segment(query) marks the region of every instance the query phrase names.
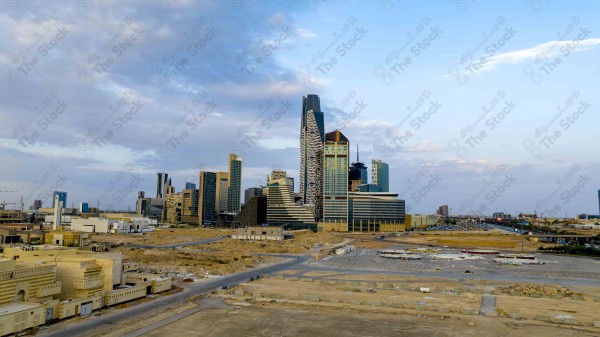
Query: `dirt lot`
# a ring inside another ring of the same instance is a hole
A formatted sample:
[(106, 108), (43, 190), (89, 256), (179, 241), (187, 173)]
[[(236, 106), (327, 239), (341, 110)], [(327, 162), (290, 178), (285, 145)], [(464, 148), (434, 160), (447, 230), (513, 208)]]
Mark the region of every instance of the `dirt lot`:
[[(164, 268), (175, 273), (187, 274), (192, 273), (195, 277), (204, 278), (213, 275), (225, 275), (240, 271), (246, 268), (253, 268), (261, 264), (272, 263), (280, 259), (276, 257), (266, 256), (259, 256), (255, 253), (273, 253), (296, 254), (306, 253), (313, 248), (343, 242), (342, 238), (326, 233), (314, 233), (310, 231), (297, 231), (294, 239), (282, 241), (252, 241), (238, 240), (227, 238), (222, 241), (174, 249), (141, 249), (122, 246), (113, 249), (122, 252), (126, 261), (133, 261), (145, 266), (150, 266)], [(154, 244), (167, 244), (179, 242), (187, 242), (203, 238), (224, 235), (228, 232), (205, 229), (174, 229), (162, 231), (170, 234), (164, 237), (156, 236), (150, 237), (151, 241), (143, 243)], [(123, 236), (113, 234), (105, 236), (114, 239)]]
[(233, 230), (221, 229), (193, 228), (171, 228), (163, 229), (159, 228), (152, 232), (144, 234), (127, 234), (101, 233), (93, 234), (92, 241), (109, 243), (114, 244), (138, 244), (159, 245), (163, 245), (181, 243), (222, 236), (227, 236), (232, 234)]
[(529, 252), (536, 251), (542, 244), (529, 241), (521, 236), (513, 234), (508, 234), (495, 230), (490, 231), (459, 231), (451, 232), (447, 231), (431, 232), (410, 232), (407, 236), (389, 238), (388, 240), (395, 242), (423, 245), (446, 246), (453, 248), (470, 248), (493, 249), (500, 249), (504, 251), (521, 251), (522, 247), (524, 251)]
[(261, 264), (272, 263), (280, 259), (279, 258), (267, 256), (258, 256), (237, 251), (232, 250), (211, 252), (196, 252), (188, 250), (179, 249), (175, 250), (161, 249), (138, 249), (123, 247), (119, 247), (114, 249), (123, 253), (125, 261), (134, 261), (139, 263), (144, 266), (163, 268), (173, 273), (186, 274), (191, 274), (198, 278), (205, 278), (214, 275), (224, 275), (234, 273), (247, 268), (253, 268)]
[(586, 337), (597, 336), (597, 331), (575, 330), (569, 327), (548, 326), (537, 322), (532, 322), (474, 316), (467, 317), (446, 317), (442, 318), (425, 315), (420, 316), (356, 311), (346, 308), (334, 309), (324, 309), (289, 307), (282, 304), (271, 304), (263, 303), (255, 306), (205, 310), (175, 322), (143, 336), (240, 336), (259, 337), (307, 336), (342, 336), (346, 337), (363, 336), (407, 336), (418, 337), (441, 336), (448, 337), (483, 336), (494, 337), (517, 336), (539, 337), (558, 336), (579, 336)]
[(497, 296), (497, 306), (502, 315), (506, 315), (512, 313), (521, 313), (525, 318), (534, 319), (544, 317), (551, 320), (560, 318), (565, 319), (572, 319), (590, 326), (595, 321), (600, 321), (600, 303), (592, 301), (591, 299), (578, 300), (564, 299), (532, 298), (509, 296)]

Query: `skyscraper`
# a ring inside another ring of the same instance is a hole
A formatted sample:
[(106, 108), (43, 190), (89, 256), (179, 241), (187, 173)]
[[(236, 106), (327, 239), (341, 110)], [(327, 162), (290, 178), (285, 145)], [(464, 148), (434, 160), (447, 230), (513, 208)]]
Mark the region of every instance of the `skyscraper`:
[(67, 203), (67, 192), (55, 191), (53, 193), (53, 200), (52, 207), (54, 208), (56, 205), (56, 197), (58, 194), (58, 200), (62, 202), (62, 206), (60, 207), (66, 207)]
[(215, 207), (217, 213), (222, 213), (227, 212), (228, 194), (228, 183), (229, 177), (228, 179), (229, 173), (227, 172), (216, 172), (216, 202)]
[(157, 175), (156, 197), (157, 198), (164, 198), (166, 195), (166, 191), (165, 186), (167, 186), (168, 180), (168, 174), (163, 172), (158, 172)]
[(315, 225), (314, 216), (311, 212), (308, 207), (296, 204), (290, 192), (292, 181), (288, 178), (280, 178), (282, 179), (271, 180), (268, 184), (267, 211), (267, 223), (270, 225), (283, 225), (294, 228), (311, 228)]
[(215, 204), (216, 200), (216, 173), (201, 171), (199, 175), (198, 205), (197, 203), (198, 210), (199, 224), (202, 225), (206, 223), (213, 223), (217, 221), (215, 209), (216, 210)]
[(377, 185), (380, 192), (389, 192), (389, 165), (381, 160), (373, 159), (372, 162), (372, 183)]
[(439, 207), (436, 213), (438, 215), (440, 215), (447, 218), (449, 215), (449, 209), (448, 205), (443, 205)]
[(354, 191), (358, 186), (368, 184), (368, 176), (367, 167), (364, 163), (360, 162), (359, 156), (358, 145), (357, 146), (357, 161), (351, 164), (349, 168), (348, 187), (348, 191)]
[(598, 199), (599, 209), (599, 213), (598, 213), (600, 216), (600, 188), (598, 191)]
[(242, 168), (242, 159), (234, 154), (229, 154), (228, 168), (228, 193), (227, 212), (232, 213), (239, 213), (241, 206), (241, 190)]
[(324, 172), (323, 205), (323, 222), (340, 222), (347, 223), (348, 219), (348, 181), (349, 141), (340, 131), (329, 132), (325, 135), (324, 152)]
[(314, 206), (314, 215), (318, 222), (322, 217), (322, 198), (323, 194), (322, 190), (323, 174), (322, 158), (323, 154), (323, 144), (325, 139), (324, 130), (324, 115), (320, 107), (320, 100), (318, 95), (312, 94), (302, 98), (302, 115), (300, 137), (301, 163), (300, 168), (300, 194), (304, 203)]
[(244, 199), (244, 203), (247, 204), (250, 200), (253, 197), (262, 196), (263, 187), (252, 187), (247, 189), (246, 189), (244, 193), (245, 198)]

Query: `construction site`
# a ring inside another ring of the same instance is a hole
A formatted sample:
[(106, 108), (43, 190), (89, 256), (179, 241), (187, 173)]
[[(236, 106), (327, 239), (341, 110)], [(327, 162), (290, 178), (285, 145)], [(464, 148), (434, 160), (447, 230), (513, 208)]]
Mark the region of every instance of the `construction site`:
[[(134, 331), (131, 336), (161, 336), (167, 334), (198, 336), (313, 336), (327, 330), (333, 336), (393, 336), (409, 332), (411, 336), (490, 336), (525, 335), (534, 337), (559, 336), (599, 336), (600, 329), (600, 261), (595, 259), (532, 253), (535, 243), (531, 241), (523, 252), (517, 251), (518, 239), (505, 248), (489, 243), (491, 237), (499, 238), (503, 233), (472, 233), (459, 239), (472, 241), (463, 248), (442, 240), (443, 245), (400, 243), (408, 237), (408, 241), (419, 239), (421, 235), (414, 233), (407, 237), (355, 236), (351, 239), (323, 233), (308, 233), (294, 237), (294, 241), (247, 241), (230, 239), (203, 245), (229, 254), (242, 250), (253, 251), (255, 256), (277, 259), (276, 263), (295, 260), (295, 255), (307, 257), (290, 267), (273, 272), (262, 272), (258, 264), (253, 277), (214, 290), (199, 300), (180, 307), (172, 307), (173, 313), (158, 315), (150, 321), (136, 321), (122, 326), (107, 336), (117, 336)], [(420, 257), (403, 259), (390, 258), (386, 255)], [(264, 256), (262, 252), (284, 252), (275, 256)], [(427, 242), (441, 236), (432, 233)], [(524, 263), (501, 263), (504, 261), (519, 261)], [(197, 280), (200, 284), (208, 280)]]
[(94, 235), (93, 240), (99, 243), (111, 244), (112, 250), (122, 252), (125, 260), (150, 266), (158, 270), (163, 270), (176, 280), (197, 280), (225, 275), (256, 267), (263, 264), (273, 263), (281, 260), (276, 254), (304, 254), (323, 245), (341, 243), (344, 239), (328, 233), (317, 233), (307, 230), (295, 231), (287, 240), (241, 240), (228, 237), (234, 234), (234, 230), (220, 229), (192, 229), (173, 228), (169, 229), (161, 229), (145, 235), (104, 234), (100, 235)]

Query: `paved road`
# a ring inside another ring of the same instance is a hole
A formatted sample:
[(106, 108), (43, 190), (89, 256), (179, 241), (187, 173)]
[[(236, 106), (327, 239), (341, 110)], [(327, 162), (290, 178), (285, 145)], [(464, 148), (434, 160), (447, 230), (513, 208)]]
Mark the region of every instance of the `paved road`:
[(88, 336), (93, 333), (95, 329), (103, 329), (107, 326), (115, 326), (125, 321), (139, 317), (147, 317), (167, 306), (175, 304), (187, 302), (190, 296), (207, 293), (216, 289), (244, 282), (263, 274), (271, 274), (283, 270), (292, 268), (309, 260), (311, 256), (300, 256), (283, 262), (222, 277), (208, 280), (197, 283), (186, 284), (183, 292), (154, 300), (149, 302), (118, 310), (98, 317), (92, 316), (82, 319), (85, 320), (75, 325), (71, 324), (62, 327), (60, 323), (47, 329), (42, 329), (39, 333), (40, 336), (54, 336), (58, 337), (71, 336)]
[(482, 300), (479, 313), (481, 315), (485, 315), (487, 312), (494, 313), (496, 312), (496, 297), (492, 295), (488, 294), (484, 294), (482, 298)]
[(183, 247), (204, 244), (213, 242), (217, 242), (222, 240), (227, 237), (225, 236), (214, 238), (210, 238), (189, 242), (175, 244), (163, 245), (146, 245), (130, 244), (126, 247), (136, 248), (149, 249), (170, 249), (179, 247)]

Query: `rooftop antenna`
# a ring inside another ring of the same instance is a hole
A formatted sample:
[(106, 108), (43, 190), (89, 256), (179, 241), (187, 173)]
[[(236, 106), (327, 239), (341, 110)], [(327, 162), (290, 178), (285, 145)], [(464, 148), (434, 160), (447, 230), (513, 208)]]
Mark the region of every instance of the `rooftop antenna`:
[(360, 162), (359, 157), (359, 146), (357, 143), (357, 162)]

